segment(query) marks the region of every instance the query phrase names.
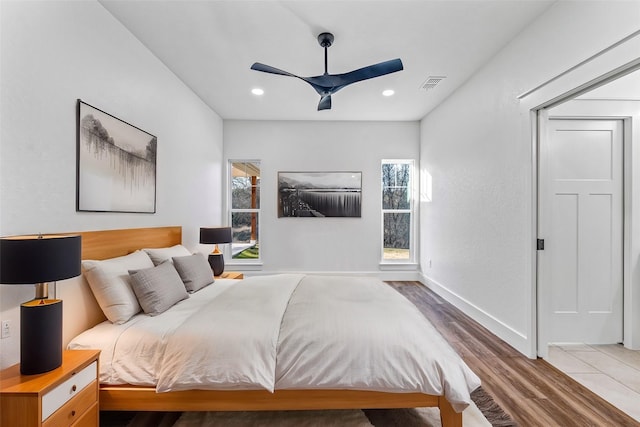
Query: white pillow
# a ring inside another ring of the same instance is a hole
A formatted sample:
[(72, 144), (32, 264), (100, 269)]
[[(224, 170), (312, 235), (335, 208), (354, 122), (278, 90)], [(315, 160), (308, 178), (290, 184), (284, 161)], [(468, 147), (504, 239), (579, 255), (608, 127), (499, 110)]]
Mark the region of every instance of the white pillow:
[(137, 251), (128, 255), (100, 261), (92, 260), (83, 260), (82, 265), (85, 276), (97, 301), (108, 320), (116, 324), (123, 324), (142, 309), (131, 287), (129, 270), (149, 268), (154, 266), (149, 256), (144, 251)]
[(185, 256), (191, 255), (191, 252), (185, 247), (179, 244), (171, 247), (161, 248), (146, 248), (142, 250), (147, 253), (153, 262), (154, 265), (159, 265), (166, 260), (170, 260), (174, 257)]
[(178, 302), (188, 297), (188, 294), (182, 281), (178, 273), (172, 264), (167, 261), (157, 266), (139, 270), (134, 270), (130, 271), (132, 287), (144, 312), (152, 316), (160, 314)]

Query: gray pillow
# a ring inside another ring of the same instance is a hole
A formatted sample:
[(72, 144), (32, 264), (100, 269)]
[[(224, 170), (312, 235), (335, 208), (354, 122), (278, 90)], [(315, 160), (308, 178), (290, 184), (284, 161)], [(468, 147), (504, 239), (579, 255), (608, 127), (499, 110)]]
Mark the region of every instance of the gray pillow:
[(150, 268), (129, 271), (132, 288), (144, 312), (152, 316), (160, 314), (178, 302), (188, 297), (187, 293), (181, 279), (174, 267), (170, 262), (165, 262), (157, 266)]
[(192, 254), (187, 248), (182, 245), (178, 244), (170, 247), (160, 248), (147, 248), (141, 249), (146, 252), (153, 262), (154, 265), (159, 265), (165, 261), (170, 259), (175, 256), (187, 256)]
[(185, 287), (188, 292), (194, 292), (214, 282), (213, 272), (206, 258), (200, 253), (196, 253), (189, 256), (172, 257), (173, 264), (183, 282)]

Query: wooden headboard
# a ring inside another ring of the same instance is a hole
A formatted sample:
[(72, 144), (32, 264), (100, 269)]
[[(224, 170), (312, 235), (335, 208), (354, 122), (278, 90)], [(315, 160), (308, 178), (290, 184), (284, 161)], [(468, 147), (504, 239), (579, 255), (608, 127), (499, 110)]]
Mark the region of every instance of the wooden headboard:
[[(101, 260), (126, 255), (142, 248), (154, 248), (167, 247), (182, 243), (182, 228), (178, 226), (90, 231), (65, 234), (82, 235), (82, 260), (88, 259)], [(60, 282), (57, 286), (57, 298), (63, 299), (63, 343), (65, 347), (71, 339), (83, 331), (92, 327), (106, 319), (102, 311), (97, 303), (85, 278), (81, 276)]]
[(99, 260), (123, 256), (142, 248), (154, 248), (167, 247), (182, 243), (182, 228), (179, 226), (165, 227), (126, 229), (93, 231), (74, 233), (82, 235), (82, 259), (90, 259)]

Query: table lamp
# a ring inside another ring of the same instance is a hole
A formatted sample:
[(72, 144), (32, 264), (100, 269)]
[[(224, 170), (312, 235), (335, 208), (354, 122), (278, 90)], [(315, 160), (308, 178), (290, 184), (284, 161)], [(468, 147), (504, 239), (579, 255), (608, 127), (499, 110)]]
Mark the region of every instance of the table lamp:
[(48, 298), (48, 283), (77, 276), (81, 274), (81, 236), (49, 235), (0, 237), (0, 283), (14, 285), (35, 284), (35, 298), (20, 305), (20, 374), (28, 375), (45, 373), (62, 365), (62, 300)]
[(215, 276), (218, 276), (222, 274), (224, 270), (224, 260), (223, 253), (218, 249), (218, 244), (232, 243), (232, 234), (231, 227), (216, 227), (212, 228), (200, 228), (200, 244), (215, 244), (215, 247), (212, 253), (208, 255), (208, 260)]

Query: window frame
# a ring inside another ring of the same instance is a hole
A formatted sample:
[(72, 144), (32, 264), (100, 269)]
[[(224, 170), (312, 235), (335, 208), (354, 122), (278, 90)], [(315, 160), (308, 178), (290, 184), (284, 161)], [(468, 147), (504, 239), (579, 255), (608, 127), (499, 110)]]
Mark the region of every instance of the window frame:
[(259, 193), (256, 195), (259, 201), (258, 208), (233, 208), (233, 164), (242, 163), (250, 163), (257, 164), (260, 169), (260, 175), (262, 175), (260, 159), (228, 159), (227, 164), (227, 199), (228, 213), (227, 218), (229, 226), (233, 229), (233, 223), (232, 219), (234, 213), (257, 213), (257, 233), (256, 240), (259, 247), (258, 258), (251, 258), (247, 259), (237, 258), (233, 258), (233, 242), (225, 248), (225, 264), (230, 265), (249, 265), (253, 264), (262, 265), (261, 225), (262, 217), (261, 209), (262, 203), (261, 186), (261, 176), (257, 177), (260, 181), (257, 186)]
[[(416, 184), (416, 174), (415, 159), (382, 159), (380, 165), (380, 194), (381, 198), (380, 203), (381, 212), (380, 221), (381, 219), (380, 228), (381, 226), (380, 242), (381, 246), (380, 251), (380, 264), (392, 265), (415, 264), (416, 260), (416, 250), (415, 246), (416, 236)], [(409, 257), (400, 259), (385, 258), (385, 246), (384, 242), (385, 238), (384, 221), (385, 215), (390, 213), (406, 213), (410, 215), (409, 232)], [(385, 188), (405, 188), (396, 186), (386, 187), (384, 185), (383, 169), (385, 164), (409, 164), (409, 181), (407, 187), (407, 192), (409, 199), (409, 207), (404, 209), (384, 209), (384, 192)]]

